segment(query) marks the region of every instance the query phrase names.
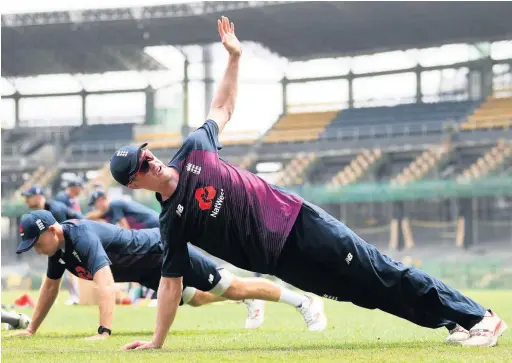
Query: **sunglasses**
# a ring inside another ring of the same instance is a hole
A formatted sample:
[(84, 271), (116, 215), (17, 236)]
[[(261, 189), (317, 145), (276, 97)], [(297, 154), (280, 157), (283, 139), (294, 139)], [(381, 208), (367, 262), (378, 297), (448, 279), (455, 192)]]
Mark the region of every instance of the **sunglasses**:
[(129, 184), (133, 181), (138, 173), (146, 174), (150, 169), (149, 162), (154, 159), (153, 155), (147, 150), (145, 149), (141, 151), (140, 159), (138, 167), (136, 170), (129, 179)]

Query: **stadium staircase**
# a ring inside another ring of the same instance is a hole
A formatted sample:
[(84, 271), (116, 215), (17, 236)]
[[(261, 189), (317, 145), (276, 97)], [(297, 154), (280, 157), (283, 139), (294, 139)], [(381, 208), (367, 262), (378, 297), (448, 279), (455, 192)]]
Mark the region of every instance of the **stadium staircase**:
[(248, 153), (240, 158), (239, 162), (237, 164), (240, 168), (245, 169), (250, 169), (258, 159), (258, 155), (255, 153)]
[(467, 121), (461, 125), (461, 130), (489, 129), (490, 128), (508, 128), (512, 127), (512, 97), (499, 98), (491, 96), (469, 117)]
[(263, 143), (297, 142), (298, 141), (310, 141), (317, 140), (326, 127), (336, 115), (338, 111), (330, 111), (326, 112), (317, 112), (295, 113), (290, 113), (283, 115), (263, 137)]
[(462, 173), (457, 179), (459, 181), (464, 181), (475, 180), (488, 175), (499, 170), (508, 163), (512, 161), (512, 143), (505, 143), (502, 139), (492, 148)]
[(379, 149), (375, 149), (371, 150), (365, 150), (360, 153), (343, 169), (334, 176), (328, 184), (330, 186), (336, 186), (350, 184), (359, 180), (367, 174), (371, 170), (379, 164), (383, 157), (383, 152)]
[(19, 199), (20, 196), (22, 192), (31, 187), (32, 185), (37, 184), (41, 177), (46, 171), (47, 170), (43, 167), (41, 166), (36, 169), (26, 181), (13, 193), (12, 198), (15, 199)]
[(98, 170), (98, 173), (96, 177), (90, 180), (89, 180), (86, 190), (90, 191), (94, 190), (93, 186), (96, 184), (101, 184), (105, 188), (106, 188), (113, 184), (114, 180), (111, 174), (110, 169), (110, 161), (107, 161), (102, 168)]
[(36, 183), (37, 184), (39, 185), (44, 189), (58, 176), (60, 175), (60, 170), (56, 166), (49, 169), (45, 169), (45, 170)]
[(426, 150), (414, 160), (412, 161), (410, 165), (403, 169), (391, 182), (393, 184), (405, 184), (423, 179), (433, 170), (438, 167), (444, 162), (447, 161), (451, 153), (451, 150), (449, 146), (445, 145), (446, 146), (435, 146)]
[(310, 153), (300, 153), (285, 166), (276, 179), (276, 184), (280, 186), (290, 186), (303, 184), (304, 180), (303, 177), (308, 168), (312, 165), (317, 158), (315, 151)]

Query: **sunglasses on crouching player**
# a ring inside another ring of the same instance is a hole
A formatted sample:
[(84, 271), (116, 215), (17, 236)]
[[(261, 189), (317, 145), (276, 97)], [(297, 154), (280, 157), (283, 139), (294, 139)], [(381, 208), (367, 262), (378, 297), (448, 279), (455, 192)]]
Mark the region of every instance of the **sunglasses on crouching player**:
[(133, 181), (139, 173), (141, 174), (145, 174), (149, 171), (150, 167), (149, 162), (153, 160), (155, 158), (154, 157), (150, 151), (146, 149), (142, 149), (141, 152), (139, 160), (139, 164), (137, 168), (130, 177), (128, 185), (133, 182)]

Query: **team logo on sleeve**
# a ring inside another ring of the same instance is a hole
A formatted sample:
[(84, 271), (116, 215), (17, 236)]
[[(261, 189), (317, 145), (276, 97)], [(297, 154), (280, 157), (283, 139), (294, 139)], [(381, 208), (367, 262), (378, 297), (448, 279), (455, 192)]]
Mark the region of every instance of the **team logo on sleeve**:
[(213, 201), (216, 195), (216, 190), (211, 186), (207, 186), (205, 187), (196, 189), (195, 193), (195, 197), (196, 199), (199, 203), (199, 208), (202, 210), (210, 210), (213, 204)]

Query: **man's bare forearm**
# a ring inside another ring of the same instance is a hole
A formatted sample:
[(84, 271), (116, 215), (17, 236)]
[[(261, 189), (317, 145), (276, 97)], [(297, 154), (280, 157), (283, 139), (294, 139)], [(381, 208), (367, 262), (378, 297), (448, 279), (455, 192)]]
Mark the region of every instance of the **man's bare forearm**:
[(210, 113), (207, 118), (212, 119), (218, 123), (220, 131), (224, 128), (225, 124), (230, 120), (235, 108), (236, 99), (238, 91), (238, 80), (240, 55), (229, 55), (228, 63), (223, 77), (211, 103)]
[(153, 344), (158, 347), (162, 347), (164, 343), (170, 328), (174, 320), (178, 307), (182, 290), (182, 278), (168, 278), (162, 277), (160, 283), (158, 291), (158, 305), (156, 326), (153, 338)]
[(98, 289), (99, 300), (100, 320), (100, 325), (105, 327), (111, 329), (113, 320), (113, 316), (115, 305), (115, 293), (116, 289), (114, 279), (111, 271), (109, 266), (104, 266), (95, 273), (93, 279)]
[(115, 306), (115, 285), (106, 286), (99, 288), (98, 292), (99, 294), (99, 301), (100, 321), (100, 325), (110, 329), (112, 328), (113, 318)]
[(40, 295), (36, 304), (31, 323), (29, 325), (28, 329), (33, 333), (35, 333), (42, 323), (53, 305), (57, 296), (59, 292), (60, 286), (60, 280), (52, 280), (47, 277), (44, 281), (40, 291)]

